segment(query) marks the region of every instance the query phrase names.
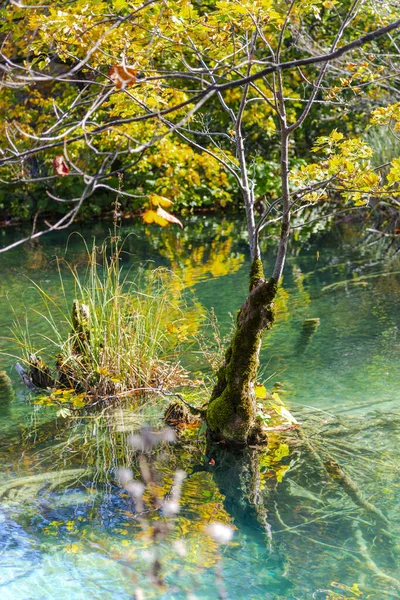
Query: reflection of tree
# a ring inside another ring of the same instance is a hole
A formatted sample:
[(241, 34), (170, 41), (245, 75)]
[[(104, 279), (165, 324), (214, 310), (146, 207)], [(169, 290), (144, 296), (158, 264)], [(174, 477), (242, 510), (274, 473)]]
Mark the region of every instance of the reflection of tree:
[(219, 226), (215, 231), (211, 241), (206, 238), (194, 240), (190, 234), (178, 236), (166, 235), (163, 240), (163, 245), (159, 248), (160, 254), (168, 259), (173, 270), (178, 276), (182, 283), (182, 288), (190, 288), (209, 277), (216, 278), (235, 273), (243, 263), (244, 255), (234, 251), (234, 222)]

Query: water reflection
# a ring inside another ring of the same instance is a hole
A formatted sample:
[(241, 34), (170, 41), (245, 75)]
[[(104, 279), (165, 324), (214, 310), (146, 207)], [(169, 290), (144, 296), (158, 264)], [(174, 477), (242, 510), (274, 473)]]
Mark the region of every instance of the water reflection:
[[(0, 388), (0, 578), (1, 598), (43, 600), (57, 598), (132, 598), (132, 586), (143, 587), (146, 598), (185, 598), (189, 588), (197, 598), (218, 599), (215, 583), (216, 549), (204, 542), (204, 529), (211, 519), (236, 525), (234, 541), (222, 551), (222, 572), (229, 598), (318, 599), (356, 598), (378, 600), (399, 598), (399, 517), (400, 461), (396, 389), (400, 386), (399, 304), (400, 258), (387, 256), (381, 242), (368, 246), (361, 244), (358, 229), (350, 224), (293, 247), (278, 302), (277, 324), (265, 340), (263, 351), (264, 375), (272, 378), (267, 385), (279, 381), (286, 400), (300, 420), (309, 424), (306, 433), (320, 454), (327, 453), (344, 467), (367, 500), (378, 506), (392, 522), (385, 534), (371, 515), (354, 502), (339, 484), (327, 475), (303, 443), (293, 444), (288, 455), (272, 442), (268, 451), (225, 465), (215, 449), (207, 448), (196, 430), (188, 431), (186, 444), (173, 452), (162, 453), (157, 460), (161, 493), (168, 493), (175, 470), (182, 467), (189, 475), (182, 489), (182, 507), (172, 539), (163, 545), (166, 587), (161, 589), (149, 583), (147, 553), (151, 550), (138, 525), (132, 500), (114, 484), (114, 469), (125, 464), (138, 472), (138, 461), (125, 441), (129, 430), (137, 427), (136, 416), (108, 414), (95, 424), (90, 418), (72, 424), (56, 417), (50, 408), (33, 409), (11, 369), (14, 359), (2, 356), (0, 368), (12, 373), (16, 397), (10, 401)], [(179, 277), (181, 289), (190, 289), (195, 298), (194, 322), (202, 306), (213, 307), (225, 331), (229, 326), (228, 312), (235, 313), (246, 294), (249, 259), (239, 222), (219, 223), (212, 217), (196, 218), (184, 232), (143, 230), (142, 226), (124, 225), (121, 235), (131, 233), (123, 259), (124, 268), (133, 270), (145, 263), (172, 267)], [(68, 240), (68, 260), (84, 265), (87, 253), (81, 237), (62, 235), (45, 238), (39, 243), (2, 256), (2, 276), (0, 280), (0, 326), (3, 333), (13, 318), (8, 301), (22, 314), (25, 306), (37, 307), (37, 298), (25, 276), (44, 283), (50, 293), (61, 296), (53, 256), (62, 255)], [(173, 540), (184, 539), (189, 553), (184, 557), (170, 553)], [(108, 227), (100, 224), (86, 233), (99, 241), (108, 235)], [(56, 486), (47, 473), (64, 473)], [(310, 335), (305, 322), (320, 319)], [(122, 419), (128, 419), (125, 429), (115, 425)], [(276, 479), (278, 466), (283, 468), (281, 482)], [(157, 415), (145, 414), (150, 424)], [(273, 258), (266, 249), (267, 263)]]

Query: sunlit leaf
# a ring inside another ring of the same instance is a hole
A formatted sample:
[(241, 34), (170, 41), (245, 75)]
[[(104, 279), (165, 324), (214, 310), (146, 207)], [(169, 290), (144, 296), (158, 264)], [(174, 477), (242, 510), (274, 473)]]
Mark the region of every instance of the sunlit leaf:
[(142, 218), (144, 222), (149, 224), (154, 223), (156, 223), (161, 226), (164, 227), (168, 224), (168, 221), (164, 218), (160, 217), (156, 211), (150, 209), (146, 211), (142, 214)]
[(290, 413), (291, 412), (284, 407), (282, 405), (280, 408), (280, 412), (281, 416), (285, 418), (290, 424), (298, 424), (298, 422), (296, 418)]
[(169, 213), (168, 213), (159, 206), (157, 210), (157, 215), (168, 222), (178, 224), (183, 229), (183, 225), (178, 218)]
[(57, 417), (66, 418), (70, 416), (71, 416), (71, 412), (68, 408), (64, 407), (63, 407), (59, 409), (56, 414)]
[(116, 376), (118, 375), (111, 377), (110, 380), (111, 382), (116, 383), (121, 383), (119, 382), (123, 381), (123, 377), (121, 376)]
[(275, 452), (274, 455), (274, 459), (275, 461), (279, 461), (283, 458), (287, 456), (289, 456), (290, 452), (288, 444), (284, 443), (281, 443), (278, 448)]
[(172, 201), (167, 198), (164, 197), (157, 194), (149, 194), (149, 199), (152, 204), (156, 206), (160, 206), (164, 208), (169, 208), (173, 203)]
[(254, 389), (256, 398), (263, 399), (267, 397), (267, 391), (264, 385), (256, 385)]
[(82, 393), (84, 394), (80, 394), (72, 398), (72, 403), (74, 407), (74, 408), (79, 409), (84, 407), (87, 403), (87, 401), (85, 401), (86, 394)]

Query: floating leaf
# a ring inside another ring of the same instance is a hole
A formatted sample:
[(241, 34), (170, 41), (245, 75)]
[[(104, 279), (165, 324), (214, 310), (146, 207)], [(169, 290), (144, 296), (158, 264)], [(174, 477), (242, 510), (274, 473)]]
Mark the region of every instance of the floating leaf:
[(117, 89), (125, 89), (132, 86), (136, 81), (136, 75), (137, 71), (134, 68), (122, 65), (114, 65), (109, 69), (108, 75), (114, 84)]
[(60, 176), (64, 176), (68, 175), (69, 171), (69, 169), (62, 155), (57, 155), (53, 160), (53, 168), (56, 175)]

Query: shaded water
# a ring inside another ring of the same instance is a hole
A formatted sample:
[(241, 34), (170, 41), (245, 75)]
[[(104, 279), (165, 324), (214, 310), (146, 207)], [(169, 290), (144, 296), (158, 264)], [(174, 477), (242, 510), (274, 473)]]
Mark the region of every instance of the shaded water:
[[(10, 403), (0, 400), (0, 597), (8, 599), (132, 598), (135, 587), (142, 587), (146, 598), (185, 598), (188, 588), (198, 598), (219, 598), (215, 573), (221, 568), (227, 598), (276, 598), (288, 600), (315, 598), (400, 598), (399, 543), (399, 420), (397, 396), (400, 385), (400, 310), (398, 302), (400, 279), (400, 259), (389, 255), (382, 242), (365, 245), (356, 226), (346, 224), (327, 234), (318, 234), (293, 247), (285, 273), (283, 289), (279, 295), (277, 325), (267, 334), (263, 350), (263, 376), (269, 387), (278, 382), (291, 409), (309, 424), (305, 427), (314, 443), (327, 450), (350, 474), (364, 494), (390, 517), (392, 536), (383, 535), (370, 515), (356, 506), (340, 487), (329, 483), (303, 451), (282, 458), (283, 466), (291, 465), (280, 483), (269, 478), (269, 462), (277, 449), (272, 441), (269, 453), (250, 463), (241, 482), (234, 471), (228, 483), (221, 465), (209, 466), (209, 451), (195, 434), (187, 447), (158, 457), (158, 469), (164, 474), (162, 492), (169, 492), (173, 470), (183, 467), (190, 475), (183, 486), (182, 511), (168, 539), (159, 544), (165, 583), (163, 589), (151, 584), (148, 574), (152, 548), (133, 515), (134, 509), (128, 496), (113, 484), (114, 457), (125, 450), (110, 444), (100, 447), (100, 457), (78, 446), (84, 438), (89, 446), (99, 446), (105, 442), (91, 422), (82, 426), (74, 444), (61, 418), (56, 429), (54, 409), (32, 406), (12, 367), (16, 359), (2, 356), (0, 369), (8, 370), (15, 386), (15, 397)], [(246, 294), (249, 261), (240, 222), (216, 222), (214, 218), (198, 217), (183, 232), (146, 230), (139, 225), (124, 225), (122, 234), (131, 233), (123, 260), (126, 267), (143, 264), (171, 266), (202, 306), (213, 307), (224, 332), (229, 328), (229, 313), (235, 314)], [(63, 255), (67, 246), (70, 263), (86, 261), (85, 246), (81, 237), (58, 234), (1, 256), (0, 303), (0, 329), (3, 335), (13, 319), (12, 309), (22, 315), (25, 306), (39, 308), (38, 297), (28, 279), (41, 283), (53, 297), (61, 297), (54, 257)], [(110, 471), (110, 479), (87, 472), (53, 489), (47, 479), (40, 483), (25, 480), (24, 485), (3, 491), (15, 479), (60, 470), (86, 468), (88, 461)], [(220, 552), (204, 534), (204, 526), (215, 520), (235, 524), (234, 542)], [(88, 239), (95, 234), (97, 241), (108, 234), (106, 223), (79, 230)], [(257, 490), (260, 501), (257, 508), (247, 505), (255, 473), (258, 477)], [(183, 558), (172, 544), (174, 539), (185, 539), (188, 554)], [(321, 319), (311, 336), (302, 328), (305, 319)], [(198, 356), (188, 355), (185, 360), (193, 369), (198, 368)], [(31, 310), (30, 321), (38, 331), (43, 326)], [(267, 264), (274, 252), (266, 251)], [(0, 341), (3, 350), (8, 349), (6, 341)], [(11, 238), (17, 232), (4, 232)]]

